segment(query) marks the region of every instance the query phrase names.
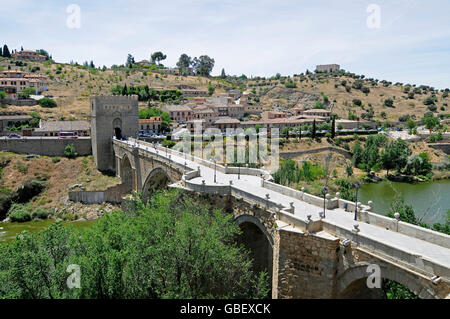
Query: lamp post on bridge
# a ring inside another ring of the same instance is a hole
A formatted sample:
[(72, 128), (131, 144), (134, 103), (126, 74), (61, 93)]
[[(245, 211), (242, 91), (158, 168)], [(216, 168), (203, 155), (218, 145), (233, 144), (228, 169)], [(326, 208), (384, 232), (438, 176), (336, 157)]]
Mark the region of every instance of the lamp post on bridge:
[(326, 212), (326, 197), (327, 191), (328, 191), (326, 187), (324, 186), (322, 190), (322, 192), (324, 199), (323, 213), (323, 217), (325, 220)]
[(218, 183), (216, 181), (216, 161), (214, 157), (214, 183)]
[(354, 219), (355, 221), (357, 220), (357, 216), (358, 202), (358, 191), (360, 187), (360, 185), (357, 181), (354, 185), (356, 189), (356, 194), (355, 211)]

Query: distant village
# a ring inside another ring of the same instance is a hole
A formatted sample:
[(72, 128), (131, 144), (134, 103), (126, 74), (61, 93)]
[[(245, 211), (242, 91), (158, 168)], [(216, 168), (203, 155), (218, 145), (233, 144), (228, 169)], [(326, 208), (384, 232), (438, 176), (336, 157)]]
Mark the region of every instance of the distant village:
[[(209, 128), (216, 128), (225, 133), (227, 129), (270, 128), (289, 129), (314, 124), (318, 125), (331, 121), (333, 104), (329, 105), (327, 109), (309, 109), (302, 107), (293, 108), (282, 112), (269, 109), (261, 105), (255, 105), (248, 101), (249, 92), (242, 92), (236, 89), (224, 93), (211, 96), (207, 90), (200, 90), (193, 88), (181, 88), (184, 99), (181, 104), (166, 104), (160, 109), (170, 115), (172, 122), (171, 128), (178, 132), (182, 129), (193, 133), (196, 126), (200, 123), (203, 131)], [(36, 105), (41, 98), (48, 97), (48, 95), (42, 95), (48, 88), (49, 79), (45, 76), (16, 70), (5, 70), (0, 73), (0, 90), (6, 93), (5, 101), (10, 104), (17, 105)], [(88, 136), (90, 132), (90, 123), (86, 121), (46, 121), (40, 120), (36, 127), (22, 130), (22, 136), (58, 136), (60, 132), (72, 132), (77, 136)], [(0, 134), (4, 136), (11, 134), (10, 127), (18, 127), (22, 123), (27, 123), (34, 118), (28, 115), (6, 115), (0, 117)], [(162, 132), (162, 117), (152, 117), (148, 119), (140, 119), (138, 131), (142, 136), (150, 136), (168, 132)], [(377, 124), (369, 121), (337, 119), (335, 123), (338, 130), (375, 129)], [(45, 61), (46, 57), (37, 52), (21, 50), (13, 52), (11, 56), (18, 60)], [(315, 69), (322, 72), (339, 72), (340, 66), (336, 64), (318, 65)], [(181, 70), (177, 68), (165, 68), (158, 71), (162, 73), (180, 74)], [(28, 99), (21, 99), (20, 94), (26, 90), (32, 93)], [(145, 60), (135, 63), (139, 65), (151, 62)], [(165, 88), (152, 88), (157, 91)]]

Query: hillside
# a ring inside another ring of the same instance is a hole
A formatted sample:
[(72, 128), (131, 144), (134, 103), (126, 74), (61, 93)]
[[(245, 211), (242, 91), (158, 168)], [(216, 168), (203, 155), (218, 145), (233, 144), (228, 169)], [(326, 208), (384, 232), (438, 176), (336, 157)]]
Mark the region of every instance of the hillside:
[[(112, 209), (112, 205), (84, 205), (68, 201), (68, 192), (70, 188), (76, 185), (82, 185), (87, 190), (101, 190), (119, 183), (120, 179), (102, 174), (96, 169), (92, 156), (80, 157), (73, 159), (43, 156), (39, 158), (30, 159), (26, 160), (26, 155), (3, 152), (0, 152), (0, 188), (2, 195), (7, 190), (13, 191), (19, 189), (26, 181), (37, 180), (45, 181), (46, 186), (43, 191), (33, 198), (30, 203), (33, 208), (39, 207), (53, 211), (54, 217), (74, 219), (80, 218), (91, 219), (97, 218), (97, 214), (104, 208)], [(79, 188), (74, 188), (74, 190), (79, 190)]]
[[(259, 96), (261, 103), (269, 105), (280, 110), (303, 106), (312, 107), (319, 100), (327, 107), (334, 105), (333, 112), (342, 118), (347, 119), (350, 111), (360, 118), (396, 122), (403, 116), (410, 116), (419, 120), (423, 115), (431, 110), (423, 103), (426, 98), (435, 96), (436, 115), (440, 113), (449, 114), (448, 104), (450, 100), (448, 93), (440, 92), (426, 86), (420, 88), (415, 88), (406, 84), (391, 84), (373, 80), (359, 79), (355, 76), (323, 74), (311, 74), (309, 75), (299, 75), (289, 78), (282, 77), (278, 80), (252, 80), (247, 82), (247, 87)], [(393, 107), (385, 106), (386, 99), (392, 99)], [(286, 83), (294, 83), (296, 87), (292, 88), (286, 87)], [(362, 88), (369, 88), (364, 90), (368, 93), (363, 93)]]
[[(50, 79), (48, 94), (53, 95), (59, 106), (54, 109), (45, 109), (38, 106), (30, 107), (18, 107), (10, 106), (3, 112), (24, 112), (39, 111), (43, 117), (49, 119), (69, 118), (85, 119), (89, 118), (89, 96), (93, 94), (110, 94), (111, 87), (119, 84), (128, 86), (145, 85), (173, 89), (181, 85), (207, 90), (209, 85), (216, 87), (215, 94), (226, 92), (224, 88), (239, 88), (250, 92), (250, 98), (253, 103), (259, 103), (270, 109), (285, 110), (297, 106), (313, 107), (317, 101), (322, 101), (325, 108), (334, 105), (333, 112), (346, 120), (350, 112), (362, 119), (396, 122), (409, 116), (418, 120), (427, 112), (434, 110), (436, 114), (449, 114), (448, 104), (450, 100), (447, 93), (438, 91), (426, 86), (416, 87), (405, 84), (374, 80), (348, 73), (335, 74), (313, 73), (297, 75), (290, 77), (275, 76), (269, 79), (263, 78), (228, 77), (227, 79), (160, 74), (144, 69), (86, 69), (81, 66), (33, 62), (26, 62), (27, 66), (18, 66), (10, 59), (3, 59), (0, 63), (0, 69), (18, 69), (29, 72), (38, 68), (35, 72), (47, 75)], [(425, 98), (432, 98), (432, 105), (424, 105)], [(147, 102), (141, 102), (140, 107), (147, 107)], [(389, 98), (393, 103), (392, 107), (387, 106)]]

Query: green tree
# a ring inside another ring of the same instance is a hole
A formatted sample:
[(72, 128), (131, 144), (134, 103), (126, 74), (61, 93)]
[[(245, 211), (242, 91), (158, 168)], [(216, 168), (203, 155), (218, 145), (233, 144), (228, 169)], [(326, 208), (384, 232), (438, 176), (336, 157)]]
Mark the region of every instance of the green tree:
[(312, 138), (315, 138), (316, 136), (316, 122), (314, 118), (313, 122), (311, 134)]
[(422, 120), (422, 121), (425, 125), (426, 128), (429, 129), (430, 133), (440, 124), (440, 122), (438, 118), (432, 115), (430, 116), (424, 116)]
[(5, 44), (3, 47), (3, 55), (1, 56), (5, 57), (10, 58), (11, 56), (8, 46)]
[(193, 61), (193, 67), (196, 74), (204, 76), (209, 76), (213, 68), (214, 68), (215, 60), (206, 55), (203, 55), (198, 58), (196, 56)]
[(29, 95), (34, 95), (36, 93), (34, 88), (27, 88), (23, 89), (19, 94), (19, 97), (23, 99), (27, 99), (31, 96)]
[(192, 58), (188, 56), (189, 55), (183, 53), (180, 57), (177, 63), (176, 62), (177, 67), (183, 70), (184, 70), (190, 67), (192, 63)]
[(331, 138), (333, 139), (335, 138), (336, 130), (335, 118), (332, 119), (331, 132)]
[(226, 78), (226, 74), (224, 69), (222, 69), (221, 74), (221, 78), (224, 79)]
[(134, 57), (130, 54), (128, 54), (126, 62), (126, 67), (131, 68), (132, 68), (135, 63), (135, 61)]
[(151, 55), (151, 58), (152, 62), (160, 64), (160, 62), (166, 59), (167, 57), (168, 56), (164, 54), (160, 51), (157, 51)]
[(57, 104), (53, 99), (45, 97), (39, 100), (38, 103), (41, 107), (48, 108), (53, 108), (57, 107)]
[(353, 155), (352, 156), (352, 160), (353, 166), (358, 167), (362, 162), (362, 157), (363, 149), (359, 142), (356, 142), (354, 146), (352, 151)]
[[(119, 210), (103, 216), (92, 227), (77, 231), (58, 222), (39, 234), (24, 233), (11, 243), (0, 245), (0, 298), (40, 298), (139, 299), (147, 298), (158, 299), (177, 298), (190, 299), (213, 298), (265, 298), (270, 290), (267, 273), (254, 273), (248, 251), (233, 243), (240, 234), (240, 229), (233, 221), (233, 215), (194, 201), (187, 195), (172, 191), (153, 194), (148, 206), (136, 198), (129, 202), (127, 214)], [(68, 274), (66, 270), (69, 264), (80, 265), (81, 276), (81, 289), (68, 289), (66, 282)]]
[(388, 170), (388, 174), (390, 169), (396, 169), (399, 174), (402, 169), (407, 165), (408, 158), (412, 153), (407, 142), (399, 138), (399, 139), (393, 141), (389, 143), (382, 153), (381, 157), (381, 161), (384, 168)]
[(213, 95), (215, 91), (215, 87), (211, 85), (209, 85), (208, 88), (208, 93), (211, 97)]

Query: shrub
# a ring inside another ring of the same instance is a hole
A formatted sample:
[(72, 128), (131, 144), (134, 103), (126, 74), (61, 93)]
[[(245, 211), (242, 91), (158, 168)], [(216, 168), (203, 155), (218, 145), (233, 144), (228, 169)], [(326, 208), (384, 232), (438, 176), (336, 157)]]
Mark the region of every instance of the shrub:
[(66, 157), (71, 159), (77, 157), (78, 155), (78, 154), (75, 149), (75, 146), (72, 144), (65, 146), (64, 154)]
[(47, 209), (41, 208), (37, 208), (32, 212), (31, 217), (33, 219), (47, 219), (49, 215), (49, 211)]
[(52, 108), (57, 107), (57, 104), (53, 99), (44, 97), (45, 98), (40, 99), (38, 103), (41, 107), (48, 108)]
[(291, 81), (287, 81), (286, 83), (285, 81), (285, 87), (290, 88), (295, 88), (297, 87), (296, 83), (295, 83)]
[(60, 157), (59, 157), (55, 156), (57, 157), (52, 157), (52, 161), (53, 163), (57, 163), (60, 162)]
[(437, 109), (436, 105), (432, 104), (433, 105), (428, 105), (428, 110), (432, 112), (436, 112), (437, 110)]
[(354, 104), (358, 106), (361, 106), (362, 105), (362, 101), (359, 99), (353, 99), (352, 103), (353, 101), (353, 105)]
[(14, 203), (10, 208), (8, 212), (9, 218), (10, 216), (11, 221), (16, 222), (22, 222), (31, 221), (30, 206), (29, 204), (20, 204)]
[(370, 93), (370, 89), (368, 87), (364, 86), (362, 89), (362, 92), (366, 94)]
[(393, 107), (394, 102), (392, 98), (387, 98), (389, 99), (385, 99), (384, 104), (388, 107)]
[(165, 140), (162, 142), (162, 146), (164, 147), (173, 148), (171, 147), (175, 146), (176, 142), (169, 140)]
[(423, 101), (424, 105), (434, 105), (434, 101), (432, 97), (428, 97)]

